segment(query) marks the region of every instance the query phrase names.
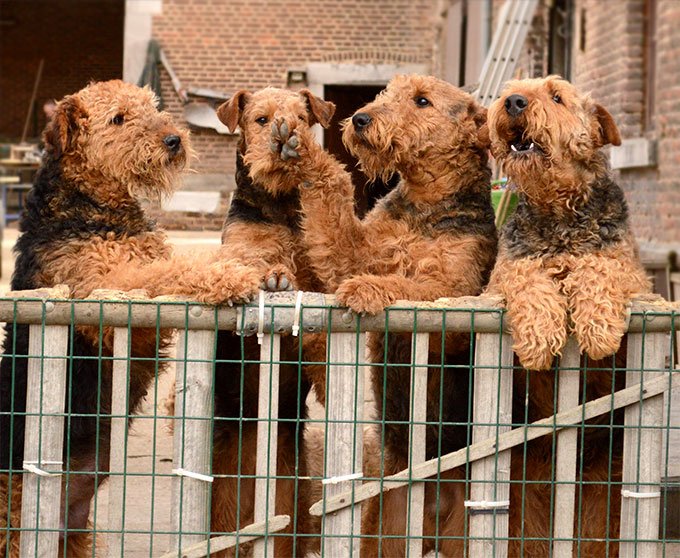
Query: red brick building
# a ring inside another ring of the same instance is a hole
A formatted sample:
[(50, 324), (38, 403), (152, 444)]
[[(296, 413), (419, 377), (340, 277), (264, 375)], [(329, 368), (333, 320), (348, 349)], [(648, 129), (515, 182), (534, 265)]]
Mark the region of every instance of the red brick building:
[[(461, 86), (476, 82), (503, 0), (223, 0), (0, 0), (0, 138), (16, 139), (25, 118), (38, 59), (45, 58), (45, 72), (36, 101), (59, 96), (82, 87), (88, 80), (121, 77), (136, 82), (144, 64), (149, 39), (157, 40), (182, 87), (189, 91), (212, 89), (214, 97), (225, 97), (240, 88), (254, 89), (268, 85), (297, 88), (305, 86), (336, 103), (341, 118), (372, 97), (395, 73), (414, 72), (432, 73)], [(520, 62), (521, 76), (561, 73), (585, 89), (613, 112), (627, 144), (613, 151), (613, 161), (629, 199), (635, 231), (641, 239), (680, 243), (680, 32), (680, 2), (676, 0), (541, 0)], [(187, 178), (188, 191), (226, 191), (231, 188), (237, 137), (209, 127), (191, 127), (199, 158), (194, 167), (199, 173)], [(182, 120), (192, 108), (215, 107), (221, 100), (190, 94), (186, 105), (180, 99), (165, 68), (161, 68), (162, 95), (168, 108)], [(226, 207), (225, 195), (215, 213), (194, 214), (182, 224), (219, 227)], [(342, 156), (336, 123), (322, 136), (327, 148)], [(31, 129), (37, 134), (43, 121), (37, 112)]]

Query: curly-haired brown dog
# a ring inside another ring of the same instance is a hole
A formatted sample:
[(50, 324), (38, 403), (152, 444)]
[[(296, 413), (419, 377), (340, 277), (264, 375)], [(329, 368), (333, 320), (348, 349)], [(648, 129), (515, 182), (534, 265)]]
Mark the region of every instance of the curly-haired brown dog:
[[(11, 288), (21, 290), (67, 284), (73, 298), (84, 298), (95, 289), (145, 289), (148, 295), (185, 295), (210, 304), (246, 300), (256, 293), (260, 279), (257, 272), (241, 265), (219, 260), (216, 253), (213, 261), (174, 257), (165, 237), (145, 215), (137, 198), (171, 192), (189, 153), (187, 133), (175, 127), (169, 115), (158, 111), (152, 91), (117, 81), (92, 84), (61, 101), (43, 136), (46, 152), (20, 224), (22, 233), (16, 245), (17, 260)], [(65, 408), (70, 415), (64, 468), (77, 473), (68, 476), (68, 502), (62, 501), (63, 555), (76, 557), (92, 555), (92, 538), (87, 529), (90, 500), (108, 470), (110, 422), (105, 416), (110, 410), (112, 361), (104, 357), (112, 356), (112, 330), (104, 331), (101, 347), (97, 328), (76, 328), (72, 333), (72, 367)], [(6, 473), (0, 479), (0, 523), (0, 556), (18, 556), (18, 535), (4, 529), (19, 528), (27, 358), (28, 326), (5, 327), (4, 355), (0, 368), (0, 404), (2, 411), (0, 450), (2, 470), (12, 469), (12, 516), (7, 518), (9, 487)], [(131, 345), (129, 412), (134, 413), (155, 375), (158, 356), (164, 356), (171, 332), (163, 331), (157, 347), (156, 330), (133, 330)], [(14, 448), (9, 454), (10, 437)]]
[[(355, 216), (350, 175), (305, 132), (279, 126), (273, 137), (282, 153), (293, 148), (301, 155), (288, 165), (300, 183), (305, 237), (311, 264), (330, 292), (335, 292), (340, 302), (359, 312), (376, 313), (399, 299), (425, 300), (479, 294), (493, 265), (497, 240), (490, 200), (490, 172), (487, 162), (487, 147), (477, 135), (485, 121), (485, 112), (471, 96), (445, 82), (427, 76), (397, 76), (375, 100), (361, 109), (346, 123), (343, 139), (369, 176), (388, 176), (397, 171), (402, 179), (397, 188), (385, 196), (362, 221)], [(410, 368), (393, 365), (410, 363), (411, 337), (393, 335), (371, 337), (369, 341), (373, 362), (383, 362), (386, 342), (389, 366), (372, 368), (372, 383), (380, 420), (385, 420), (385, 476), (408, 467), (409, 428)], [(467, 423), (468, 368), (458, 371), (442, 367), (429, 370), (427, 457), (465, 446), (467, 427), (450, 425)], [(382, 526), (379, 527), (380, 501), (373, 499), (365, 516), (364, 533), (374, 537), (363, 540), (362, 553), (377, 556), (379, 542), (384, 556), (399, 556), (405, 554), (404, 538), (379, 538), (374, 535), (404, 535), (406, 519), (406, 491), (397, 490), (386, 493), (382, 505)], [(463, 484), (441, 483), (437, 509), (434, 483), (427, 483), (424, 552), (434, 549), (433, 535), (463, 537)], [(447, 337), (445, 365), (467, 365), (469, 344), (463, 339)], [(448, 556), (462, 553), (461, 540), (448, 539), (439, 543), (438, 550)], [(441, 363), (441, 337), (432, 335), (429, 364)], [(456, 470), (443, 479), (461, 478)], [(440, 408), (440, 388), (445, 404)]]
[[(306, 90), (295, 92), (270, 87), (256, 92), (238, 91), (218, 109), (218, 117), (233, 131), (239, 126), (242, 132), (237, 153), (236, 190), (224, 227), (222, 239), (225, 254), (257, 269), (262, 278), (262, 289), (320, 291), (321, 284), (309, 264), (300, 226), (300, 205), (297, 187), (281, 163), (279, 153), (273, 153), (270, 145), (271, 123), (282, 118), (293, 120), (306, 130), (316, 123), (327, 126), (334, 112), (334, 105), (319, 99)], [(255, 468), (257, 424), (245, 421), (239, 428), (239, 417), (257, 418), (259, 370), (259, 348), (254, 338), (240, 338), (228, 332), (221, 332), (218, 339), (216, 376), (214, 474), (220, 475), (213, 484), (212, 528), (213, 532), (228, 532), (252, 522), (254, 505), (254, 479), (242, 479), (240, 475), (254, 475)], [(306, 455), (302, 424), (298, 421), (307, 417), (306, 398), (310, 388), (308, 366), (302, 378), (298, 379), (298, 365), (281, 364), (280, 376), (277, 474), (287, 478), (277, 481), (276, 513), (287, 514), (296, 519), (274, 542), (276, 556), (303, 555), (318, 544), (309, 535), (316, 530), (310, 523), (307, 481), (295, 482), (294, 476), (307, 476)], [(305, 360), (325, 361), (325, 346), (321, 341), (305, 335)], [(297, 341), (291, 337), (283, 337), (281, 344), (281, 361), (294, 362), (299, 359)], [(232, 362), (250, 361), (242, 367)], [(241, 443), (241, 463), (237, 449)], [(295, 538), (292, 533), (307, 535)]]
[[(605, 154), (600, 148), (608, 144), (620, 144), (619, 132), (609, 113), (566, 81), (552, 75), (546, 78), (509, 82), (500, 98), (490, 107), (488, 125), (492, 152), (520, 194), (517, 210), (502, 230), (498, 260), (490, 280), (489, 291), (505, 296), (517, 355), (525, 367), (538, 370), (548, 369), (572, 333), (582, 350), (595, 360), (614, 354), (619, 348), (625, 328), (626, 306), (635, 293), (649, 292), (651, 286), (639, 261), (635, 242), (629, 226), (627, 207), (622, 190), (609, 175)], [(590, 428), (582, 443), (583, 480), (593, 482), (583, 486), (580, 537), (599, 539), (617, 537), (619, 498), (612, 498), (608, 508), (606, 483), (611, 469), (612, 480), (620, 479), (620, 429), (613, 435), (614, 453), (609, 464), (609, 428)], [(527, 488), (528, 513), (523, 532), (525, 537), (547, 537), (550, 512), (549, 491), (537, 484)], [(554, 413), (554, 376), (533, 373), (529, 395), (534, 420)], [(541, 450), (536, 443), (527, 460), (527, 478), (547, 480), (551, 474), (549, 438)], [(614, 386), (611, 371), (601, 370), (587, 374), (586, 400), (610, 393)], [(579, 551), (588, 556), (605, 555), (604, 542), (583, 542)], [(537, 556), (549, 554), (548, 542), (536, 542), (525, 545), (525, 552)], [(519, 515), (510, 522), (519, 536)], [(522, 502), (513, 501), (518, 515)], [(615, 543), (609, 549), (615, 555)]]

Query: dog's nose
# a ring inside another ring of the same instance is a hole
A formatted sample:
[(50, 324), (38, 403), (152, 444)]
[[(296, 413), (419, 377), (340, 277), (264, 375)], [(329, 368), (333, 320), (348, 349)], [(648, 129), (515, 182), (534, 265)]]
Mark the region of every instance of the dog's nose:
[(181, 138), (176, 135), (167, 135), (163, 140), (164, 144), (167, 146), (170, 151), (175, 152), (179, 150), (181, 143)]
[(365, 113), (356, 113), (352, 118), (352, 122), (354, 126), (357, 130), (362, 130), (368, 126), (372, 120), (369, 114)]
[(520, 114), (527, 108), (528, 104), (527, 98), (519, 94), (509, 95), (505, 101), (504, 105), (507, 113), (512, 117), (516, 117)]

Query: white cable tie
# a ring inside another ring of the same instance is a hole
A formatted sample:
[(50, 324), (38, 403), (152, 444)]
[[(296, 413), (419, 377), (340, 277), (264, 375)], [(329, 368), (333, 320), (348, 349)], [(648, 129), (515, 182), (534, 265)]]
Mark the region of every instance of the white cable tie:
[(258, 324), (257, 339), (258, 345), (262, 345), (264, 336), (264, 313), (265, 309), (264, 302), (265, 304), (264, 291), (260, 289), (259, 294), (259, 303), (258, 320)]
[(175, 468), (177, 469), (172, 469), (172, 473), (178, 476), (182, 476), (199, 480), (212, 483), (215, 477), (203, 474), (191, 471), (181, 468)]
[(301, 308), (303, 295), (303, 291), (297, 291), (294, 313), (294, 319), (292, 327), (292, 336), (298, 336), (300, 327), (299, 327), (301, 315)]
[(659, 491), (653, 492), (637, 492), (623, 489), (621, 492), (622, 497), (626, 498), (641, 499), (658, 498), (662, 495)]
[(489, 510), (503, 508), (507, 508), (511, 505), (509, 500), (497, 501), (477, 501), (465, 500), (464, 503), (464, 507), (473, 509), (474, 510)]
[(53, 465), (63, 465), (63, 461), (23, 461), (23, 469), (39, 476), (48, 477), (60, 476), (64, 473), (61, 471), (46, 471), (38, 466)]
[(356, 473), (326, 478), (321, 481), (323, 485), (332, 484), (337, 484), (341, 482), (361, 479), (363, 475), (362, 471)]

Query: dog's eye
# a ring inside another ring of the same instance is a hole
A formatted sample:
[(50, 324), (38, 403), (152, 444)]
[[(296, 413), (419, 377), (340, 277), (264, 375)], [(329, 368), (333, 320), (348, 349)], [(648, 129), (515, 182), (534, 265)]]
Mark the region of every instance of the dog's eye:
[(111, 119), (111, 123), (118, 126), (123, 124), (125, 119), (123, 114), (119, 113)]
[(562, 103), (561, 96), (557, 93), (553, 95), (553, 98), (552, 98), (555, 103), (561, 104)]
[(416, 104), (420, 107), (426, 107), (430, 105), (430, 101), (426, 98), (422, 96), (417, 96), (414, 100)]
[(262, 126), (263, 126), (268, 122), (268, 118), (266, 116), (262, 116), (255, 119), (255, 122)]
[(303, 115), (299, 115), (298, 117), (300, 121), (305, 122), (306, 122), (306, 120), (304, 116)]

